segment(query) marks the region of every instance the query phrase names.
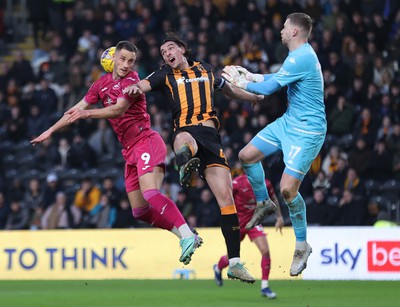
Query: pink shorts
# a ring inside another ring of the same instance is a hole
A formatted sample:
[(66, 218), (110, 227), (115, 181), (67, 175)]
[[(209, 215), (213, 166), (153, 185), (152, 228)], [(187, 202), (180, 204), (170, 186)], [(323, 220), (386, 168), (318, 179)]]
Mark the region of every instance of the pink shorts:
[(247, 234), (250, 240), (253, 241), (255, 238), (263, 236), (266, 236), (266, 234), (263, 229), (263, 227), (262, 225), (258, 225), (253, 228), (254, 229), (248, 230), (247, 230), (243, 227), (240, 228), (240, 241), (241, 241), (245, 238), (246, 234)]
[(140, 189), (139, 182), (139, 178), (146, 173), (152, 172), (155, 166), (159, 166), (163, 167), (165, 172), (166, 147), (162, 137), (156, 132), (154, 130), (151, 134), (141, 140), (137, 143), (130, 147), (122, 150), (122, 154), (126, 162), (125, 165), (125, 188), (127, 193)]

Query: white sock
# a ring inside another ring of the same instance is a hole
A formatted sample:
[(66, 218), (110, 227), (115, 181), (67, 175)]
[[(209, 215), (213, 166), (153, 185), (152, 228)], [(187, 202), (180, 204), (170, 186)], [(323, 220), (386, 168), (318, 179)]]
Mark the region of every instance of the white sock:
[(194, 233), (193, 233), (188, 225), (188, 224), (184, 223), (186, 224), (181, 225), (178, 229), (182, 238), (186, 238), (193, 237), (194, 235)]
[(238, 257), (233, 257), (235, 258), (230, 258), (229, 261), (229, 266), (231, 267), (237, 264), (238, 263), (240, 263), (240, 258)]
[(298, 250), (302, 250), (302, 251), (306, 250), (306, 241), (296, 241), (295, 249)]
[(262, 280), (261, 285), (261, 289), (267, 288), (268, 286), (268, 280)]
[(221, 273), (221, 271), (218, 267), (218, 265), (215, 266), (215, 270), (217, 273)]
[(180, 239), (182, 238), (180, 233), (178, 229), (174, 226), (170, 231), (171, 232), (175, 235)]

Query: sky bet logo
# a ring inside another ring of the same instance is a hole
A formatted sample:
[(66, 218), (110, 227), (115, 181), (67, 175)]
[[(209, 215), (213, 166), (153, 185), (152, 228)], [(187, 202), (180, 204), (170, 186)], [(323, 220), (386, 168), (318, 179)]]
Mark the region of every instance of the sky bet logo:
[(333, 248), (327, 248), (321, 250), (322, 261), (321, 263), (325, 265), (342, 265), (350, 267), (351, 270), (354, 270), (359, 259), (361, 253), (361, 249), (353, 250), (346, 248), (341, 248), (336, 242)]
[(400, 241), (369, 241), (368, 244), (368, 271), (375, 272), (400, 272)]

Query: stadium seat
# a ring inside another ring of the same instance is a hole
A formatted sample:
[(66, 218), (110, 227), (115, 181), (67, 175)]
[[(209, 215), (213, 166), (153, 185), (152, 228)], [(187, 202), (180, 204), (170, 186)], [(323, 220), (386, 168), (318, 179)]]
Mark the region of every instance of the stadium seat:
[(382, 186), (381, 182), (378, 181), (373, 179), (370, 179), (365, 181), (365, 187), (367, 191), (367, 195), (371, 196), (375, 196), (380, 194), (382, 191)]
[(328, 196), (326, 200), (328, 205), (333, 206), (338, 206), (340, 198), (337, 196)]
[(83, 174), (80, 170), (73, 168), (72, 169), (68, 169), (58, 173), (58, 175), (59, 179), (63, 182), (63, 186), (66, 187), (72, 186), (76, 184), (79, 184), (82, 178), (83, 178)]
[(10, 141), (7, 140), (0, 142), (0, 152), (2, 156), (6, 154), (8, 154), (13, 153), (14, 149), (14, 144)]
[(3, 165), (5, 169), (13, 169), (17, 167), (17, 160), (14, 154), (7, 154), (2, 157), (2, 165)]
[(179, 278), (180, 279), (190, 279), (191, 276), (194, 280), (196, 278), (196, 274), (194, 270), (182, 268), (177, 268), (179, 269), (174, 270), (173, 274), (173, 278), (175, 279)]
[(400, 181), (394, 180), (387, 180), (389, 181), (385, 181), (382, 185), (382, 191), (381, 195), (387, 198), (393, 203), (397, 202), (399, 198), (400, 192)]

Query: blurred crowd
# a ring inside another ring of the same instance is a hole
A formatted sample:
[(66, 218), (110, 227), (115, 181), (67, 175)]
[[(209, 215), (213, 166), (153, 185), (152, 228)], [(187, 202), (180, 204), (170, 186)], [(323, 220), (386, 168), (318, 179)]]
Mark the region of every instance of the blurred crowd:
[[(378, 1), (324, 0), (266, 0), (254, 1), (232, 0), (170, 0), (87, 0), (63, 1), (38, 0), (26, 2), (35, 47), (32, 58), (28, 60), (23, 49), (9, 50), (15, 56), (12, 65), (0, 61), (0, 229), (110, 228), (147, 227), (133, 219), (124, 188), (123, 176), (124, 164), (117, 141), (106, 120), (82, 120), (58, 133), (50, 140), (33, 147), (29, 142), (62, 116), (63, 111), (82, 99), (91, 84), (104, 73), (99, 64), (99, 57), (104, 50), (122, 40), (130, 40), (138, 46), (141, 52), (135, 67), (142, 79), (162, 65), (158, 47), (165, 32), (172, 29), (178, 31), (191, 48), (193, 59), (202, 59), (214, 66), (217, 75), (225, 65), (241, 65), (253, 72), (268, 73), (277, 71), (289, 51), (280, 43), (280, 31), (288, 13), (302, 11), (313, 17), (314, 27), (310, 42), (320, 58), (325, 86), (325, 101), (328, 124), (328, 134), (323, 148), (303, 182), (301, 193), (306, 200), (308, 225), (372, 225), (381, 219), (400, 222), (400, 75), (399, 70), (400, 48), (400, 3), (395, 0)], [(177, 204), (190, 225), (196, 227), (211, 227), (219, 224), (219, 208), (210, 190), (201, 179), (194, 180), (192, 190), (180, 188), (173, 153), (169, 145), (171, 133), (171, 120), (166, 103), (158, 93), (146, 93), (153, 128), (161, 134), (168, 147), (166, 180), (162, 188)], [(286, 109), (286, 94), (284, 90), (267, 97), (262, 104), (255, 105), (216, 94), (214, 102), (220, 117), (222, 142), (234, 176), (242, 173), (237, 153), (258, 131), (281, 115)], [(278, 187), (283, 166), (282, 157), (278, 155), (264, 161), (265, 174)], [(287, 210), (281, 207), (288, 224)], [(0, 24), (0, 40), (5, 27)]]

